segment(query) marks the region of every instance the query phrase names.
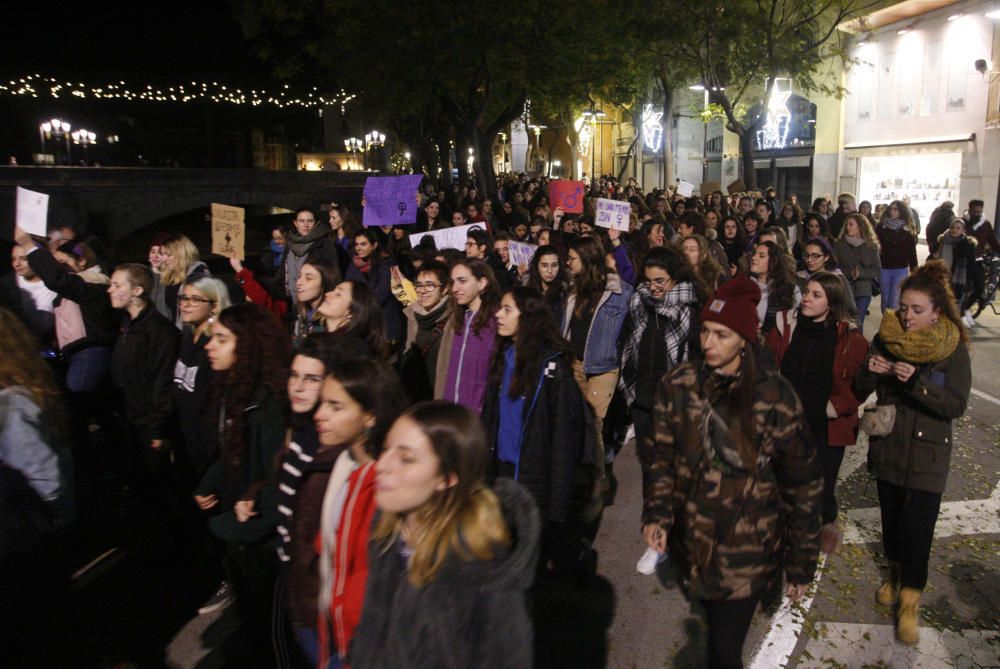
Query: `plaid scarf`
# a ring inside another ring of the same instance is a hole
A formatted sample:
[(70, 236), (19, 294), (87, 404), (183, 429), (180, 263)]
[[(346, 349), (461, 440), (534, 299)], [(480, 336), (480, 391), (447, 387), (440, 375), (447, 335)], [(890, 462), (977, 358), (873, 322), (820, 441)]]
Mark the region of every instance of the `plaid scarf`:
[(638, 285), (630, 300), (630, 313), (633, 327), (622, 353), (622, 372), (619, 378), (619, 386), (623, 392), (628, 404), (634, 403), (639, 361), (639, 346), (649, 320), (648, 306), (668, 323), (664, 332), (664, 342), (667, 348), (668, 358), (675, 367), (687, 358), (687, 344), (691, 326), (692, 310), (697, 306), (697, 297), (691, 282), (682, 282), (676, 285), (661, 298), (657, 299), (652, 296), (648, 282), (644, 281)]

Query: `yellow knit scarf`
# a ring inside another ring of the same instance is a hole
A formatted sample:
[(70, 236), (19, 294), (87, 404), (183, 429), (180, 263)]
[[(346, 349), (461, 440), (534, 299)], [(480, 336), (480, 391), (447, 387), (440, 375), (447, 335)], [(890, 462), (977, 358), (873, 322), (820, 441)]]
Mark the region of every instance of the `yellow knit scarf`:
[(916, 331), (905, 330), (895, 310), (889, 309), (884, 313), (879, 333), (881, 339), (890, 353), (897, 358), (915, 364), (933, 363), (944, 359), (951, 355), (957, 347), (961, 337), (958, 326), (947, 318), (941, 318), (931, 327)]

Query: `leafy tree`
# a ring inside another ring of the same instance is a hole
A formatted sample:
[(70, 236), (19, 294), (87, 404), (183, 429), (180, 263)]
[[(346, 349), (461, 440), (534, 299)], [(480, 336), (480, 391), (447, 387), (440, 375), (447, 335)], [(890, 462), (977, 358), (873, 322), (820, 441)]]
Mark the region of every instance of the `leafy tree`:
[(635, 49), (623, 18), (641, 9), (638, 0), (586, 0), (555, 2), (528, 0), (512, 3), (463, 3), (452, 0), (427, 0), (417, 5), (380, 0), (232, 0), (246, 36), (259, 42), (261, 55), (280, 75), (304, 77), (360, 93), (367, 109), (379, 111), (412, 150), (415, 165), (428, 166), (435, 148), (446, 175), (449, 143), (453, 139), (460, 164), (472, 148), (480, 192), (493, 194), (496, 190), (492, 151), (497, 134), (522, 114), (528, 97), (539, 106), (574, 110), (596, 93), (613, 92), (616, 101), (631, 97), (638, 74), (629, 54)]
[(787, 77), (801, 90), (841, 96), (844, 92), (837, 82), (831, 82), (825, 75), (825, 69), (834, 58), (846, 59), (844, 37), (836, 28), (841, 22), (878, 4), (869, 0), (816, 0), (810, 3), (799, 0), (710, 0), (686, 5), (684, 10), (673, 14), (677, 28), (690, 45), (674, 52), (682, 69), (696, 72), (702, 84), (708, 88), (712, 110), (724, 119), (726, 129), (739, 137), (743, 179), (749, 188), (756, 187), (754, 157), (756, 134), (766, 123), (768, 106), (778, 78)]

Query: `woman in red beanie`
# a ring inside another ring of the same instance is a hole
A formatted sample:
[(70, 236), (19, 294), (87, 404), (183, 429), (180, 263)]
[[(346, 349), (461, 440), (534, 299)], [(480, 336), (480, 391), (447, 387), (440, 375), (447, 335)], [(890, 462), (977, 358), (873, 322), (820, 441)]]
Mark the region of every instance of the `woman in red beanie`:
[(741, 655), (745, 637), (760, 597), (777, 578), (786, 577), (788, 596), (797, 601), (813, 578), (817, 560), (823, 476), (813, 443), (806, 438), (801, 404), (788, 381), (760, 362), (757, 342), (759, 287), (747, 277), (739, 276), (723, 284), (701, 312), (703, 363), (684, 363), (665, 376), (658, 388), (653, 417), (655, 437), (641, 446), (650, 450), (642, 460), (650, 463), (643, 504), (643, 534), (648, 546), (661, 553), (669, 549), (687, 594), (705, 607), (708, 631), (708, 668), (742, 667)]

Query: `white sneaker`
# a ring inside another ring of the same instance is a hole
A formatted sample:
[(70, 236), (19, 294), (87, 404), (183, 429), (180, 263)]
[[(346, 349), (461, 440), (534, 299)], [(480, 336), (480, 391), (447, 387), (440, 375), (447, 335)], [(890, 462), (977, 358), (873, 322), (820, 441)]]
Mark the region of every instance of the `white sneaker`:
[(971, 313), (968, 311), (964, 314), (963, 319), (967, 327), (971, 329), (975, 326), (976, 322)]
[(666, 553), (662, 554), (651, 548), (647, 548), (645, 552), (636, 564), (636, 568), (639, 573), (646, 575), (651, 575), (655, 573), (657, 565), (666, 558)]

